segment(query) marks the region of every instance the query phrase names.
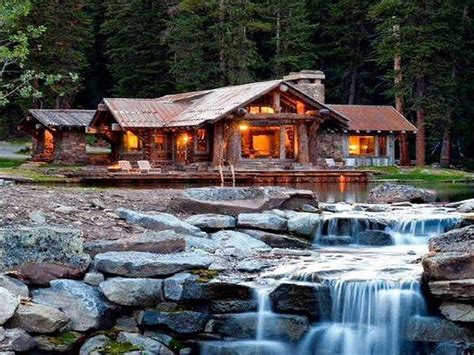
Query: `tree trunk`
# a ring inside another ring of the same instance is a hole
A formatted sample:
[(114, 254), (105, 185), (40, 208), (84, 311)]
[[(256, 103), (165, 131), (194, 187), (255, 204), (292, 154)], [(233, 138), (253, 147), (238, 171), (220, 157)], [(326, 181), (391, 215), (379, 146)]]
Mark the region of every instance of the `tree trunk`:
[[(397, 53), (394, 58), (394, 66), (395, 76), (394, 80), (395, 86), (395, 100), (396, 110), (400, 112), (403, 116), (404, 112), (404, 101), (400, 86), (401, 86), (402, 82), (402, 75), (401, 56)], [(399, 136), (399, 143), (400, 165), (403, 166), (407, 166), (410, 162), (409, 155), (408, 138), (406, 133), (401, 133)], [(400, 34), (399, 33), (399, 28), (395, 26), (394, 30), (396, 35)]]
[(417, 128), (416, 143), (416, 166), (422, 166), (426, 165), (426, 129), (425, 122), (426, 110), (424, 106), (423, 100), (425, 96), (425, 78), (426, 77), (422, 76), (417, 79), (417, 99), (421, 101), (418, 105), (416, 112), (416, 124)]
[(226, 73), (225, 52), (225, 40), (224, 36), (225, 30), (224, 31), (225, 21), (225, 0), (220, 0), (219, 5), (219, 27), (220, 31), (219, 38), (219, 67), (221, 74), (222, 85), (227, 85)]
[(451, 131), (449, 127), (446, 127), (443, 134), (440, 162), (441, 166), (445, 168), (449, 168), (451, 161)]
[(348, 104), (350, 105), (354, 104), (356, 93), (356, 79), (357, 73), (356, 69), (353, 68), (351, 72), (351, 81), (350, 85), (349, 92)]

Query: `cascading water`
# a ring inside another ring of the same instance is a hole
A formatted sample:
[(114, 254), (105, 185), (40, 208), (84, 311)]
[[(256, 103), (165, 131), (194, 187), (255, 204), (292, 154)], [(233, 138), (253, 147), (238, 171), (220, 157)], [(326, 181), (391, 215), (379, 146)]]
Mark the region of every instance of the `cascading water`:
[(298, 354), (304, 355), (323, 354), (336, 354), (347, 355), (412, 354), (416, 353), (415, 345), (404, 340), (405, 328), (409, 317), (426, 314), (425, 306), (418, 281), (389, 281), (385, 280), (363, 281), (331, 280), (326, 282), (331, 289), (332, 303), (332, 312), (331, 321), (318, 324), (312, 328), (298, 348)]

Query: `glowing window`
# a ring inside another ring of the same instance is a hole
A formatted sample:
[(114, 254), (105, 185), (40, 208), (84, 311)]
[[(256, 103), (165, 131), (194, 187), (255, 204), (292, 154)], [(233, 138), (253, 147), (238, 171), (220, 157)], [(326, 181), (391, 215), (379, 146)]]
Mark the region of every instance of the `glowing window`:
[(155, 146), (156, 150), (161, 152), (166, 151), (166, 135), (164, 134), (156, 134), (155, 137)]
[(267, 114), (273, 114), (274, 112), (274, 111), (273, 107), (267, 106), (250, 106), (249, 111), (252, 114), (256, 114), (260, 113)]
[(349, 136), (349, 155), (375, 155), (375, 136)]
[(123, 147), (125, 151), (130, 152), (136, 151), (140, 151), (142, 148), (141, 140), (136, 135), (129, 131), (125, 131), (127, 132), (123, 135)]
[(201, 152), (207, 152), (208, 150), (208, 137), (207, 130), (203, 128), (201, 128), (196, 130), (196, 151)]

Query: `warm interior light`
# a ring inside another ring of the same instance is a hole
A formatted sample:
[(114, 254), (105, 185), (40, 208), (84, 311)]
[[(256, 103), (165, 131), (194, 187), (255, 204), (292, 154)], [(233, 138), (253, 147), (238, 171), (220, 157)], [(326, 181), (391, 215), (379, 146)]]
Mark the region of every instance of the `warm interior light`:
[(240, 124), (239, 126), (239, 130), (242, 131), (244, 131), (248, 130), (249, 126), (246, 124)]
[(301, 102), (298, 101), (296, 104), (296, 110), (298, 114), (304, 114), (306, 111), (305, 104)]
[(184, 144), (187, 144), (189, 142), (190, 138), (188, 134), (184, 133), (181, 137), (182, 140)]
[(261, 113), (266, 114), (273, 114), (274, 112), (274, 111), (273, 107), (267, 106), (250, 106), (249, 111), (252, 114), (257, 114)]

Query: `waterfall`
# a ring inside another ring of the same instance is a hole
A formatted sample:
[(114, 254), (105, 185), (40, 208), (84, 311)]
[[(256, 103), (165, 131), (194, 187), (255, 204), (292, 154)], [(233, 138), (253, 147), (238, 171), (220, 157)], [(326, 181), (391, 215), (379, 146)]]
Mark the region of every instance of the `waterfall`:
[(410, 317), (427, 313), (418, 281), (400, 281), (378, 280), (362, 281), (330, 280), (326, 282), (331, 289), (332, 303), (332, 313), (330, 322), (316, 324), (306, 336), (299, 346), (297, 353), (303, 355), (327, 354), (356, 355), (402, 354), (415, 353), (414, 345), (404, 339), (406, 323)]

